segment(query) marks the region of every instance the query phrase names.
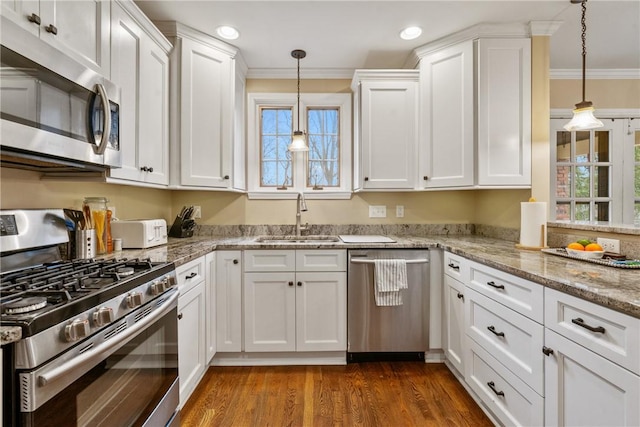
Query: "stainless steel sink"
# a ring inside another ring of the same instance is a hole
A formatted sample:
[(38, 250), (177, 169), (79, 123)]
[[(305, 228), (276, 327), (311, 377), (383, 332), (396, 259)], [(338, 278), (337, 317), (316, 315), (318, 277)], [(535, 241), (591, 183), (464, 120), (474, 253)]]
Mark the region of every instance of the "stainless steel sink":
[(311, 235), (305, 236), (283, 235), (279, 236), (275, 235), (273, 236), (261, 236), (257, 237), (255, 241), (259, 243), (270, 243), (274, 244), (293, 243), (306, 243), (310, 244), (327, 243), (340, 242), (339, 236), (325, 235)]

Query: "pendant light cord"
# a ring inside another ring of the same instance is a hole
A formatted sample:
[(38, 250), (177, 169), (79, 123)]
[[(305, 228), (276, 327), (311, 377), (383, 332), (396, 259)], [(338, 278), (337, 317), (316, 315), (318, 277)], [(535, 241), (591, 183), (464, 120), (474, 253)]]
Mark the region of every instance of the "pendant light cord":
[(581, 17), (582, 33), (581, 37), (582, 43), (582, 102), (585, 103), (586, 93), (586, 28), (586, 4), (587, 0), (583, 0), (581, 5), (582, 7), (582, 19)]
[[(297, 58), (297, 111), (297, 129), (299, 132), (300, 128), (300, 58)], [(584, 88), (583, 90), (583, 95), (584, 93)], [(583, 97), (584, 99), (584, 94)]]

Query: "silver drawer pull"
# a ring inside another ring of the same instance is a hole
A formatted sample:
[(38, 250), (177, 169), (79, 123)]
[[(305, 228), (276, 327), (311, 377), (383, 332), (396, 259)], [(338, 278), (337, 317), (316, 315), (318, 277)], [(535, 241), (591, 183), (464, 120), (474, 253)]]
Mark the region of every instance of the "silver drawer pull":
[(605, 328), (601, 326), (594, 327), (587, 324), (586, 324), (582, 318), (576, 318), (571, 320), (572, 322), (573, 323), (586, 329), (593, 332), (600, 333), (605, 333)]
[[(375, 260), (369, 259), (360, 259), (352, 258), (350, 263), (359, 264), (372, 264), (376, 261)], [(427, 259), (408, 259), (407, 261), (406, 259), (406, 264), (414, 264), (427, 263), (430, 261)]]

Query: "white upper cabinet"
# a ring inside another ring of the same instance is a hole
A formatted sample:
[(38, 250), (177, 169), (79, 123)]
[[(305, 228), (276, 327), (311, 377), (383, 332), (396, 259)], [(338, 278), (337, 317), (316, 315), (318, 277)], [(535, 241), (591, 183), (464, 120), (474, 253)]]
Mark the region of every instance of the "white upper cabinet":
[[(16, 0), (10, 1), (2, 0), (2, 15), (19, 27), (24, 29), (65, 54), (109, 79), (110, 63), (110, 2), (105, 0), (65, 1), (53, 0), (31, 1), (24, 1)], [(38, 50), (30, 38), (19, 40), (20, 48)], [(55, 69), (55, 58), (33, 58), (38, 62)]]
[[(175, 22), (162, 22), (157, 25), (174, 42), (174, 49), (172, 53), (172, 92), (173, 98), (171, 115), (173, 127), (171, 138), (171, 186), (176, 188), (223, 189), (231, 189), (237, 186), (233, 181), (240, 171), (234, 171), (234, 162), (237, 167), (242, 167), (245, 159), (234, 159), (234, 154), (242, 155), (242, 151), (234, 151), (234, 145), (245, 143), (235, 139), (236, 129), (235, 121), (244, 117), (236, 112), (236, 98), (244, 95), (236, 92), (236, 76), (237, 49), (204, 34)], [(244, 185), (243, 175), (238, 184)], [(238, 130), (243, 128), (238, 124)]]
[(477, 135), (477, 186), (531, 186), (531, 52), (530, 39), (522, 39), (481, 39), (477, 41), (477, 73), (478, 77), (477, 96), (477, 112), (478, 116)]
[(132, 3), (113, 3), (112, 5), (112, 80), (121, 88), (120, 109), (120, 136), (122, 155), (122, 167), (110, 171), (111, 182), (169, 185), (169, 62), (168, 55), (171, 45), (152, 25)]
[(420, 60), (421, 97), (420, 132), (420, 188), (453, 187), (467, 187), (473, 184), (474, 174), (474, 67), (473, 42), (469, 40), (428, 55)]
[(418, 72), (413, 70), (368, 70), (356, 72), (351, 86), (355, 93), (356, 127), (356, 165), (354, 180), (357, 189), (411, 189), (415, 188), (416, 155), (418, 128)]
[(493, 38), (482, 36), (418, 53), (421, 85), (420, 100), (420, 151), (419, 188), (526, 187), (531, 186), (531, 50), (529, 38)]

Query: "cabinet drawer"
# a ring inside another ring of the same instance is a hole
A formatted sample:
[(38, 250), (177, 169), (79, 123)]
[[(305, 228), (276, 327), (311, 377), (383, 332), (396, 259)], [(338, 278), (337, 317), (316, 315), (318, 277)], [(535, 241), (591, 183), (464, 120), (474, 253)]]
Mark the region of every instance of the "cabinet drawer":
[(469, 261), (463, 257), (448, 252), (444, 252), (444, 273), (449, 276), (463, 283), (467, 282), (469, 278)]
[(346, 250), (296, 250), (296, 271), (346, 271)]
[(546, 287), (545, 292), (545, 326), (570, 339), (613, 362), (635, 373), (640, 375), (640, 319), (632, 317), (564, 293)]
[(467, 296), (466, 329), (469, 336), (493, 355), (504, 365), (538, 393), (543, 395), (543, 355), (542, 351), (544, 330), (543, 326), (468, 288), (465, 296)]
[(530, 426), (543, 426), (544, 412), (544, 399), (529, 387), (516, 376), (503, 366), (485, 350), (470, 339), (465, 364), (465, 380), (479, 397), (499, 419), (503, 425)]
[(295, 250), (248, 250), (244, 252), (244, 272), (266, 272), (289, 271), (295, 271)]
[(501, 271), (470, 261), (470, 265), (469, 269), (470, 279), (468, 283), (470, 287), (486, 296), (503, 304), (515, 311), (528, 317), (539, 323), (543, 323), (543, 286)]
[(205, 257), (201, 257), (180, 266), (176, 267), (176, 271), (179, 290), (182, 295), (186, 294), (193, 287), (201, 282), (205, 279)]

